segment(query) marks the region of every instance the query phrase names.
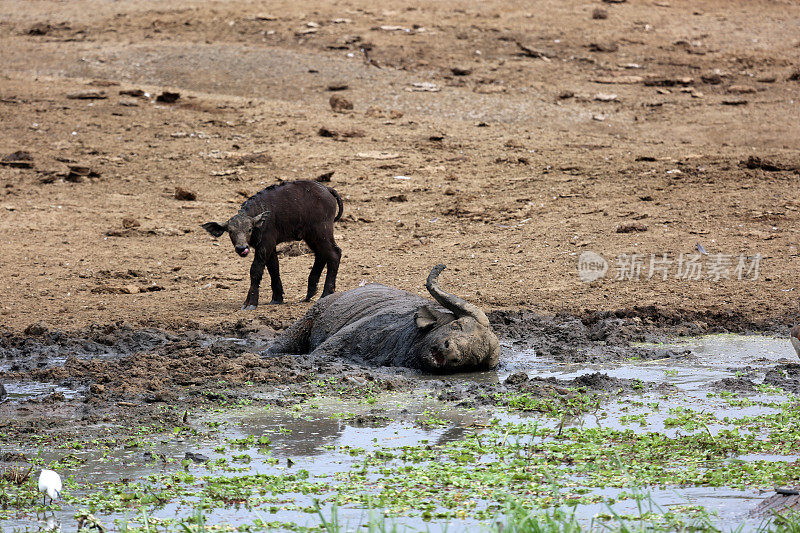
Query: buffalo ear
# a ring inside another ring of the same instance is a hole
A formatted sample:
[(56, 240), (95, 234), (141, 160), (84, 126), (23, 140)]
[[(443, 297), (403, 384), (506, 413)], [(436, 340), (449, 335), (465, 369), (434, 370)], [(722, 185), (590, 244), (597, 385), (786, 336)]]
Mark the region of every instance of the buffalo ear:
[(207, 222), (201, 226), (214, 237), (220, 237), (227, 229), (227, 225), (220, 224), (215, 222)]
[(253, 221), (254, 227), (261, 229), (265, 223), (268, 219), (270, 214), (269, 210), (263, 212), (255, 217), (253, 217)]
[(455, 319), (455, 316), (451, 314), (439, 311), (429, 306), (426, 305), (419, 308), (415, 314), (415, 322), (418, 328), (424, 330), (428, 329), (434, 326), (441, 325), (451, 321)]

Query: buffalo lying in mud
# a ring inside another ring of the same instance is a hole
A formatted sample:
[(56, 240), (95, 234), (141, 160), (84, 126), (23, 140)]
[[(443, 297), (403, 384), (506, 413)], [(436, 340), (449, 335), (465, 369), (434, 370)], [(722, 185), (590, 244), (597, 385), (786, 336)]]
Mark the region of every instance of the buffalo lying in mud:
[(342, 251), (334, 242), (333, 223), (341, 218), (343, 207), (341, 199), (335, 190), (315, 182), (301, 180), (269, 186), (246, 200), (237, 214), (224, 223), (208, 222), (201, 226), (216, 238), (228, 231), (237, 254), (245, 258), (253, 248), (254, 256), (250, 271), (251, 285), (242, 309), (256, 309), (259, 298), (259, 286), (266, 266), (271, 277), (272, 304), (282, 303), (284, 294), (280, 277), (276, 245), (282, 242), (304, 240), (315, 255), (315, 260), (308, 278), (306, 301), (310, 300), (316, 292), (322, 269), (328, 267), (322, 297), (335, 292), (335, 283)]
[(321, 299), (301, 318), (280, 335), (269, 349), (269, 353), (285, 353), (342, 356), (362, 363), (379, 366), (401, 366), (439, 373), (446, 373), (494, 368), (498, 362), (500, 350), (499, 343), (484, 312), (476, 306), (442, 290), (436, 280), (445, 266), (438, 265), (431, 270), (425, 286), (438, 304), (414, 294), (379, 284), (371, 284)]

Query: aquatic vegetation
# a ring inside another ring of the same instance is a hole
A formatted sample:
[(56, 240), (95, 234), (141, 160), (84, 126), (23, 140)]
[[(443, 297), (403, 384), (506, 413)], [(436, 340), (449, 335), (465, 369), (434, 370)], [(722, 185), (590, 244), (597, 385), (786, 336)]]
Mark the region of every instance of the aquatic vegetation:
[(541, 397), (530, 393), (520, 392), (496, 394), (494, 399), (498, 404), (512, 410), (537, 412), (557, 417), (567, 414), (574, 415), (597, 410), (603, 398), (602, 396), (595, 394), (584, 394), (575, 391), (568, 395), (553, 394), (549, 397)]
[(450, 421), (442, 417), (440, 413), (430, 410), (426, 410), (416, 419), (416, 424), (422, 427), (428, 428), (439, 427), (445, 427), (450, 425)]
[[(636, 499), (640, 487), (700, 486), (733, 487), (771, 487), (800, 478), (800, 465), (763, 461), (739, 461), (736, 457), (754, 453), (780, 453), (788, 447), (800, 445), (800, 403), (786, 401), (778, 414), (718, 421), (712, 414), (681, 407), (670, 407), (668, 421), (683, 432), (672, 436), (658, 432), (606, 427), (569, 427), (541, 424), (537, 420), (510, 422), (495, 421), (466, 431), (462, 438), (437, 445), (429, 442), (393, 447), (379, 444), (373, 449), (345, 446), (332, 447), (334, 452), (357, 460), (340, 473), (312, 474), (306, 469), (270, 474), (249, 472), (253, 449), (269, 454), (270, 436), (231, 437), (213, 451), (220, 455), (206, 466), (184, 462), (184, 470), (149, 475), (136, 481), (106, 482), (79, 496), (72, 491), (64, 498), (94, 515), (146, 509), (148, 514), (172, 501), (197, 508), (201, 517), (209, 509), (242, 506), (268, 514), (294, 509), (299, 512), (320, 513), (307, 500), (311, 496), (322, 505), (377, 507), (388, 517), (417, 516), (424, 520), (491, 520), (502, 513), (506, 520), (506, 530), (519, 531), (582, 531), (582, 525), (561, 507)], [(630, 523), (634, 518), (667, 528), (687, 526), (699, 517), (705, 520), (704, 510), (684, 506), (663, 511), (648, 509), (637, 517), (617, 515), (610, 511), (598, 515), (592, 527), (605, 522)], [(30, 503), (31, 491), (12, 493), (3, 485), (2, 502), (19, 508)], [(596, 397), (590, 403), (549, 405), (545, 420), (572, 412), (574, 405), (598, 406)], [(420, 415), (429, 427), (446, 427), (452, 424), (430, 409)], [(248, 525), (246, 530), (277, 527), (298, 531), (300, 526), (262, 520)], [(176, 530), (197, 531), (203, 522), (196, 517), (189, 521), (172, 523)], [(646, 413), (621, 416), (620, 422), (647, 422)], [(615, 497), (597, 495), (593, 489), (623, 488)], [(130, 449), (141, 447), (141, 443), (121, 438), (116, 445)], [(336, 516), (321, 521), (321, 530), (330, 531)], [(64, 456), (60, 464), (77, 466), (81, 463)], [(200, 473), (204, 469), (225, 471), (222, 475)], [(228, 447), (242, 452), (225, 458)], [(711, 433), (708, 424), (727, 425)], [(139, 531), (130, 521), (126, 531)], [(383, 517), (383, 527), (395, 527)], [(146, 523), (155, 526), (151, 515)]]
[[(797, 482), (800, 467), (794, 459), (800, 449), (800, 399), (770, 385), (756, 387), (746, 380), (731, 389), (692, 390), (691, 396), (675, 386), (686, 373), (669, 368), (647, 368), (664, 386), (656, 389), (650, 381), (631, 380), (633, 392), (613, 385), (613, 390), (503, 388), (495, 384), (475, 391), (467, 408), (439, 400), (439, 391), (386, 393), (377, 382), (357, 377), (314, 377), (303, 390), (288, 390), (276, 407), (257, 395), (242, 402), (241, 389), (194, 393), (208, 398), (181, 423), (182, 409), (158, 408), (170, 417), (162, 424), (102, 427), (82, 438), (68, 432), (26, 435), (24, 444), (8, 439), (2, 443), (23, 450), (49, 450), (34, 462), (67, 472), (64, 498), (47, 509), (95, 519), (104, 526), (127, 532), (287, 531), (401, 531), (435, 529), (502, 531), (668, 531), (717, 530), (719, 519), (704, 506), (691, 501), (663, 504), (664, 493), (714, 487), (744, 494)], [(15, 484), (0, 478), (0, 522), (42, 510), (32, 483)], [(764, 522), (764, 531), (800, 531), (798, 518), (790, 515)], [(197, 463), (183, 458), (188, 449), (208, 456), (208, 462)], [(95, 471), (118, 472), (87, 484)]]

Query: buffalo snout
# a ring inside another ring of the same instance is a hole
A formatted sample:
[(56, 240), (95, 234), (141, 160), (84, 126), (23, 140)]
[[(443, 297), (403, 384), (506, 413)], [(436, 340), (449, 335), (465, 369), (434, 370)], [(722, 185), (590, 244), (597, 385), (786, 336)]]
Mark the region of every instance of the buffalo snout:
[(250, 251), (248, 246), (235, 246), (235, 250), (238, 255), (242, 257), (246, 257)]

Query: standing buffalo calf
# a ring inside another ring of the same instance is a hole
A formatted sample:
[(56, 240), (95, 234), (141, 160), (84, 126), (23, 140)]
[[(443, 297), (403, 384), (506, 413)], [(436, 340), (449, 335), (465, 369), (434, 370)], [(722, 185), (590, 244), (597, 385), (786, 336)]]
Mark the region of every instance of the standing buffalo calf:
[(343, 208), (341, 199), (335, 190), (313, 181), (294, 181), (270, 186), (255, 194), (243, 203), (239, 212), (223, 224), (210, 221), (201, 226), (216, 238), (228, 231), (237, 254), (245, 258), (252, 249), (254, 257), (250, 270), (251, 285), (242, 309), (256, 309), (259, 298), (259, 286), (266, 266), (271, 277), (272, 304), (282, 303), (284, 293), (280, 277), (276, 245), (281, 242), (304, 240), (316, 256), (309, 276), (306, 302), (315, 295), (322, 270), (327, 265), (327, 271), (322, 297), (334, 293), (341, 251), (334, 241), (333, 223), (341, 218)]
[(494, 368), (498, 362), (500, 350), (499, 341), (492, 331), (486, 315), (478, 307), (440, 289), (437, 279), (445, 265), (435, 266), (427, 278), (426, 287), (438, 304), (414, 294), (378, 284), (370, 284), (320, 300), (301, 318), (280, 335), (269, 349), (269, 353), (318, 354), (341, 356), (363, 363), (381, 366), (402, 366), (440, 373), (445, 373)]

